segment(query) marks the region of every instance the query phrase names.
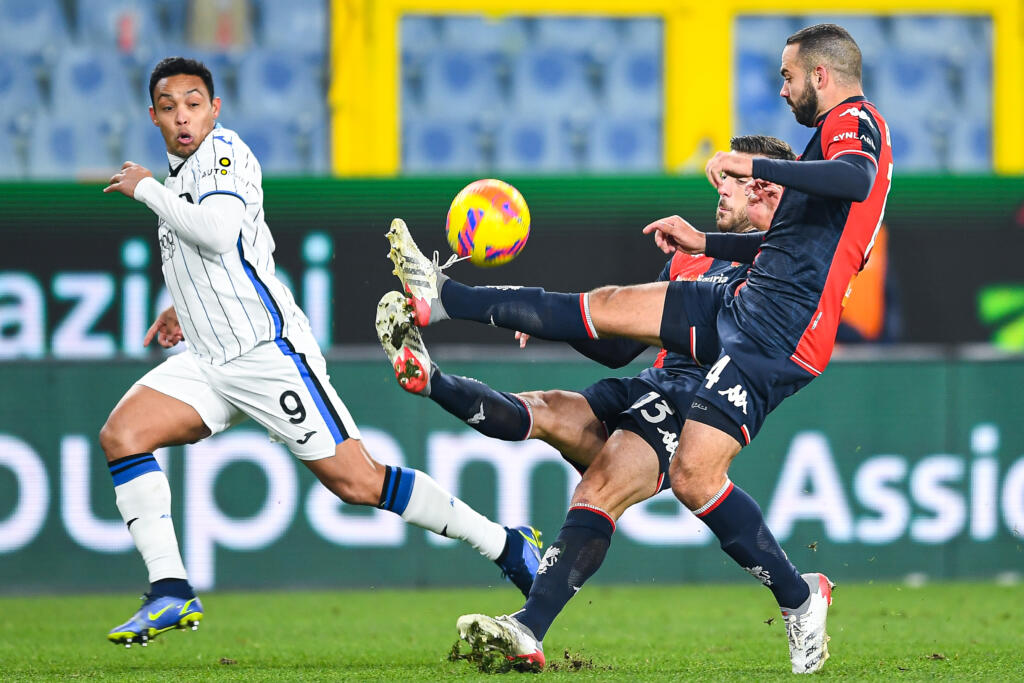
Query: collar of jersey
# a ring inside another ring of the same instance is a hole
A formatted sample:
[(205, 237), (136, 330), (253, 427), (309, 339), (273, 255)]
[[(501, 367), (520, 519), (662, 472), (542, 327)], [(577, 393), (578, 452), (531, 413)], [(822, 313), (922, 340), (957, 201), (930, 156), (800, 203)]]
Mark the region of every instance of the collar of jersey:
[(819, 116), (815, 123), (816, 127), (821, 126), (825, 119), (832, 110), (845, 104), (856, 102), (867, 101), (866, 96), (861, 95), (859, 96), (852, 96), (844, 100)]

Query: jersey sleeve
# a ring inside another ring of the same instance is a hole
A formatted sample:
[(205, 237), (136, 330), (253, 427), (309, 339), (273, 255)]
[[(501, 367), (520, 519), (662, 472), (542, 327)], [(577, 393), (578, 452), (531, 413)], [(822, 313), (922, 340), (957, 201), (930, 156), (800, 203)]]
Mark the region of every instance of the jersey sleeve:
[(258, 187), (258, 183), (254, 185), (249, 166), (251, 154), (234, 133), (220, 128), (215, 128), (210, 134), (210, 143), (209, 148), (197, 151), (198, 173), (196, 188), (196, 202), (200, 203), (206, 198), (215, 194), (234, 196), (246, 204), (257, 200), (251, 188)]
[(851, 102), (839, 106), (832, 110), (823, 122), (821, 135), (823, 159), (829, 161), (848, 154), (858, 155), (870, 159), (877, 168), (882, 145), (882, 139), (878, 124), (868, 109), (860, 102)]

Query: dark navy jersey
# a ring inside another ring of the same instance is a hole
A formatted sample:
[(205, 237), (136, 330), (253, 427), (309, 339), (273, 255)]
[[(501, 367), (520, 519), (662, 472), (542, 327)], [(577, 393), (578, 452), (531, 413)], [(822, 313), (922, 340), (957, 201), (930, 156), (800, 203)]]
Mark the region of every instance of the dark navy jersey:
[[(749, 265), (712, 258), (704, 255), (690, 255), (678, 252), (667, 262), (657, 281), (704, 281), (724, 284), (743, 277)], [(703, 367), (710, 365), (719, 357), (720, 345), (714, 328), (700, 329), (690, 326), (690, 346), (689, 355), (661, 349), (654, 363), (654, 368), (676, 369), (691, 368), (695, 365)]]
[(821, 116), (800, 161), (833, 160), (847, 154), (860, 155), (872, 161), (875, 174), (870, 193), (863, 202), (814, 195), (789, 187), (784, 191), (770, 227), (744, 283), (736, 289), (735, 309), (740, 325), (769, 350), (789, 355), (791, 359), (812, 374), (820, 374), (830, 359), (843, 305), (854, 279), (866, 262), (882, 220), (892, 174), (892, 153), (888, 127), (873, 104), (860, 96), (849, 98)]

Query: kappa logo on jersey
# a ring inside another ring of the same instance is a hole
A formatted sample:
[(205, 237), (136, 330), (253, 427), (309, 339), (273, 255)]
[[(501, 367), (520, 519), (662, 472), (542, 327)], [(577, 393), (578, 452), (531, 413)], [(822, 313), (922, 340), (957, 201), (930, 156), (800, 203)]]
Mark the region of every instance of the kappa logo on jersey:
[(869, 123), (873, 127), (875, 127), (874, 122), (866, 111), (856, 106), (851, 106), (838, 115), (840, 117), (850, 115), (855, 116)]
[(738, 384), (733, 387), (718, 392), (719, 394), (724, 396), (735, 406), (742, 409), (745, 416), (747, 413), (747, 392), (743, 389), (741, 385)]
[(662, 435), (662, 441), (671, 458), (675, 453), (678, 448), (678, 437), (674, 432), (658, 428), (659, 433)]
[(552, 544), (545, 553), (540, 562), (537, 574), (544, 574), (548, 569), (556, 564), (561, 553), (561, 548)]
[(169, 229), (162, 229), (158, 241), (161, 257), (161, 263), (168, 261), (173, 257), (175, 250), (175, 240), (174, 235)]

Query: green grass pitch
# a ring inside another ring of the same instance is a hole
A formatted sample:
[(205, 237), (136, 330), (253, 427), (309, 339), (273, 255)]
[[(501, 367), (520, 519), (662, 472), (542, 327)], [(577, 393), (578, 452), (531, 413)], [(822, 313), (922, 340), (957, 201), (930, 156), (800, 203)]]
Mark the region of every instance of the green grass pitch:
[[(358, 680), (435, 681), (451, 679), (504, 680), (533, 674), (482, 674), (467, 661), (449, 661), (457, 615), (470, 612), (505, 613), (522, 604), (514, 590), (503, 586), (491, 589), (212, 593), (203, 596), (206, 617), (198, 632), (167, 632), (146, 648), (127, 649), (105, 642), (105, 631), (124, 620), (139, 604), (130, 596), (94, 596), (0, 598), (0, 681), (67, 679), (153, 681), (218, 680)], [(544, 640), (547, 660), (559, 664), (534, 680), (770, 680), (790, 677), (785, 630), (769, 593), (755, 584), (671, 586), (588, 586), (575, 598)], [(1022, 680), (1024, 671), (1024, 587), (950, 582), (917, 588), (887, 584), (838, 585), (829, 619), (832, 657), (819, 677), (853, 680)]]

